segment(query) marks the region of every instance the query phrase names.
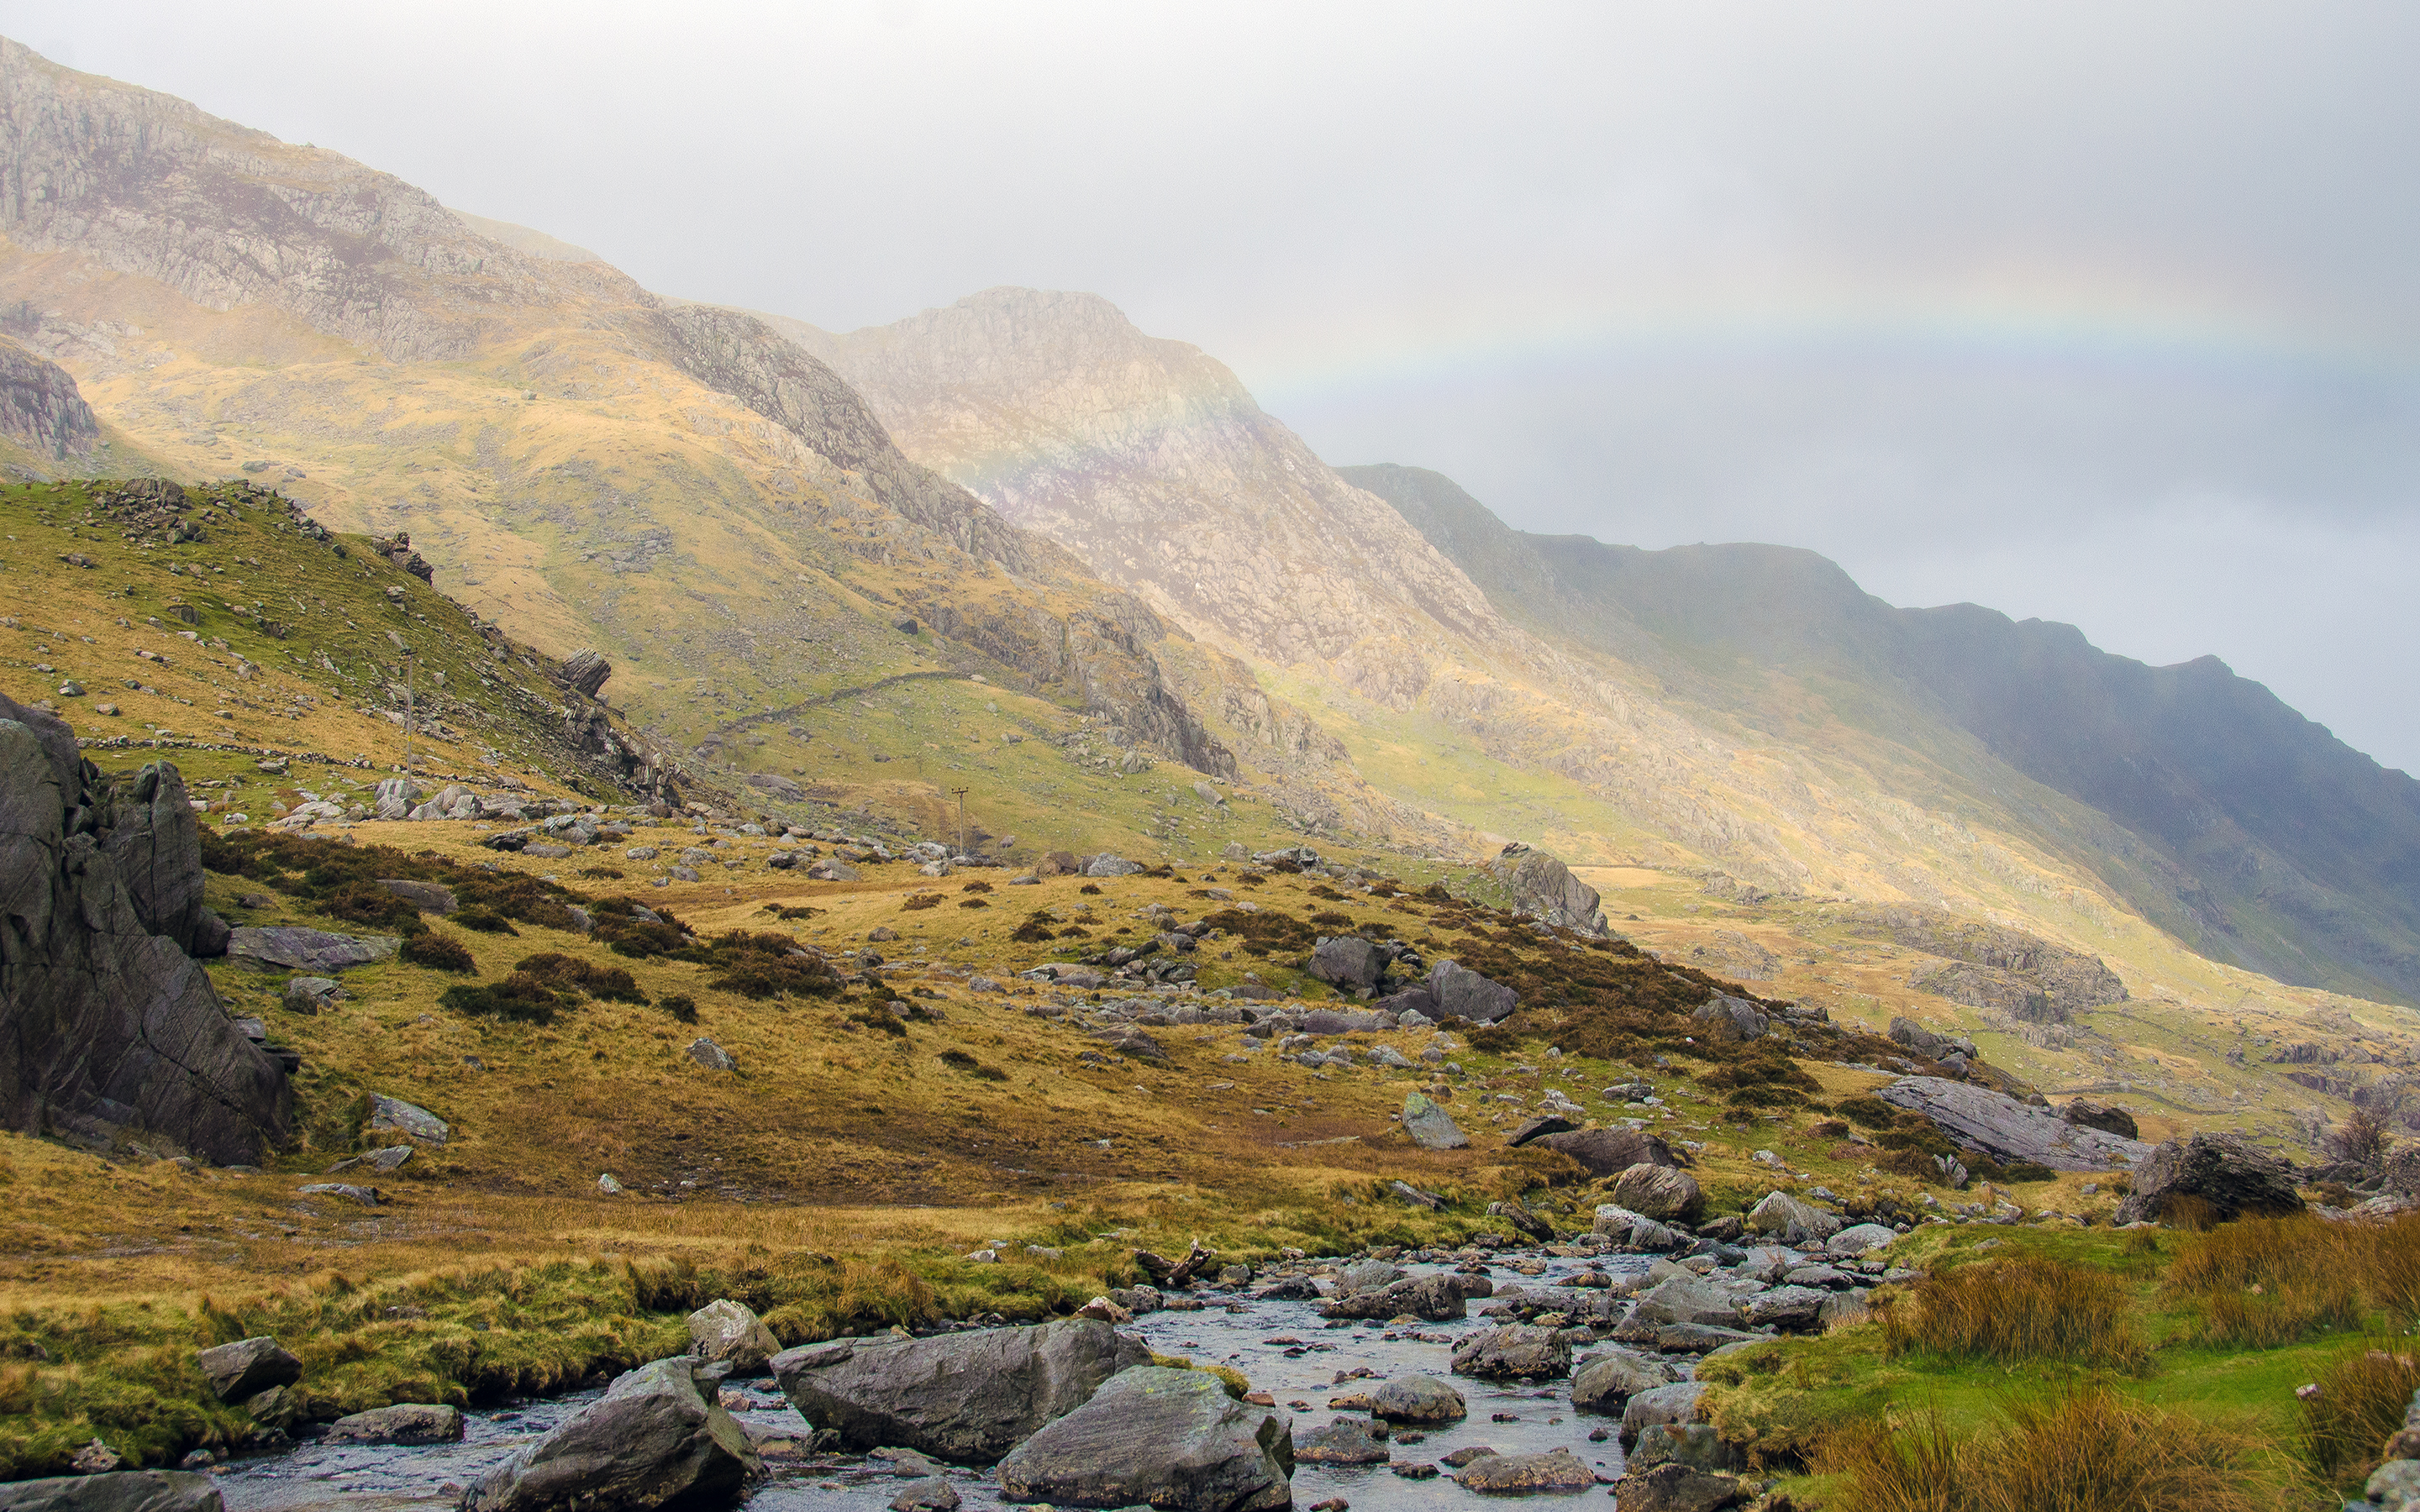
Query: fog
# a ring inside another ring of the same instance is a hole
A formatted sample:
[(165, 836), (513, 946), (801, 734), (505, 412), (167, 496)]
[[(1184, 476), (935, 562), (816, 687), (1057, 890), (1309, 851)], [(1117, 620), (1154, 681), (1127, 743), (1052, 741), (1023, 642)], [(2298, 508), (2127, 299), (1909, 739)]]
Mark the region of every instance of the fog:
[(1640, 544), (1765, 539), (1821, 549), (1894, 603), (1971, 602), (2078, 624), (2099, 645), (2160, 663), (2213, 653), (2387, 764), (2420, 771), (2420, 640), (2407, 581), (2420, 536), (2420, 95), (2402, 77), (2420, 47), (2420, 11), (2391, 5), (1916, 5), (1156, 6), (551, 7), (0, 4), (0, 29), (69, 65), (184, 96), (212, 112), (394, 171), (454, 205), (590, 246), (657, 290), (773, 310), (839, 329), (891, 320), (995, 284), (1087, 289), (1220, 358), (1331, 462), (1412, 462), (1450, 473), (1515, 525)]

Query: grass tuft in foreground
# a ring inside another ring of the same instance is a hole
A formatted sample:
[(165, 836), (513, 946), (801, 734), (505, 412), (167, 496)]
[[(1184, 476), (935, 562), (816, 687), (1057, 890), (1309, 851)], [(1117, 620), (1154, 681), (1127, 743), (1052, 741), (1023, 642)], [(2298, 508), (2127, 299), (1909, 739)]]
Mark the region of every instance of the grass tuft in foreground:
[(1894, 1295), (1878, 1296), (1876, 1309), (1888, 1353), (1926, 1352), (2009, 1365), (2041, 1361), (2105, 1369), (2134, 1370), (2143, 1367), (2149, 1354), (2123, 1285), (2113, 1275), (2045, 1256), (1978, 1263), (1947, 1271)]

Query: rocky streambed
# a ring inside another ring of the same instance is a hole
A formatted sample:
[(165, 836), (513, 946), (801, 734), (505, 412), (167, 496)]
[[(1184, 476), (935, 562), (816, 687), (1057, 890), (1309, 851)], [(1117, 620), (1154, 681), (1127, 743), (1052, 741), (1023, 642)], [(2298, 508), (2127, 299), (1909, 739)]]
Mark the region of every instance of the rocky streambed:
[[(1292, 1504), (1306, 1508), (1339, 1500), (1368, 1512), (1525, 1492), (1577, 1492), (1613, 1483), (1639, 1458), (1714, 1471), (1729, 1461), (1709, 1429), (1687, 1427), (1696, 1366), (1708, 1351), (1751, 1347), (1775, 1330), (1820, 1328), (1888, 1273), (1867, 1237), (1845, 1246), (1697, 1243), (1695, 1256), (1634, 1255), (1569, 1244), (1280, 1266), (1239, 1285), (1118, 1295), (1147, 1309), (1116, 1323), (1115, 1370), (1149, 1352), (1242, 1372), (1253, 1393), (1231, 1416), (1245, 1435), (1281, 1427), (1292, 1441)], [(900, 1338), (839, 1341), (774, 1357), (780, 1375), (725, 1379), (718, 1398), (765, 1463), (746, 1493), (752, 1506), (832, 1512), (988, 1505), (1030, 1498), (1038, 1484), (1032, 1454), (980, 1467), (948, 1462), (960, 1446), (935, 1419), (979, 1420), (997, 1404), (964, 1396), (1017, 1375), (1026, 1329)], [(285, 1454), (220, 1467), (213, 1475), (230, 1512), (451, 1505), (601, 1399), (594, 1391), (468, 1413), (460, 1442), (421, 1445), (307, 1443)], [(1079, 1414), (1057, 1406), (1051, 1434), (1072, 1440), (1063, 1459), (1085, 1454)], [(1224, 1489), (1204, 1489), (1200, 1505), (1244, 1506)], [(1432, 1402), (1456, 1395), (1461, 1412), (1439, 1419)], [(1248, 1504), (1267, 1508), (1280, 1487), (1263, 1486)], [(824, 1403), (812, 1424), (792, 1402)], [(519, 1505), (489, 1489), (486, 1505)], [(1055, 1381), (1063, 1363), (1029, 1376)], [(957, 1392), (956, 1405), (924, 1412)]]

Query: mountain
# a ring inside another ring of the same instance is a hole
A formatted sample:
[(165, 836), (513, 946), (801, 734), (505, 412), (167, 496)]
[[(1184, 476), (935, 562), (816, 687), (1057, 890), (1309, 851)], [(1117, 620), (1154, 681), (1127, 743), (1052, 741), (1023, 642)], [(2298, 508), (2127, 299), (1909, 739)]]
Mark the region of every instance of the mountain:
[(2283, 980), (2420, 999), (2420, 781), (2380, 766), (2211, 656), (2159, 669), (2094, 649), (2074, 626), (2010, 618), (1973, 605), (1902, 610), (1863, 593), (1839, 567), (1808, 551), (1758, 545), (1690, 546), (1656, 551), (1514, 532), (1445, 476), (1414, 468), (1380, 466), (1340, 469), (1345, 480), (1385, 498), (1515, 619), (1687, 679), (1699, 694), (1779, 717), (1761, 692), (1773, 672), (1821, 687), (1837, 715), (1881, 736), (1926, 721), (1963, 730), (2007, 766), (2108, 817), (2168, 864), (2157, 871), (2098, 866), (2105, 881), (2206, 953)]

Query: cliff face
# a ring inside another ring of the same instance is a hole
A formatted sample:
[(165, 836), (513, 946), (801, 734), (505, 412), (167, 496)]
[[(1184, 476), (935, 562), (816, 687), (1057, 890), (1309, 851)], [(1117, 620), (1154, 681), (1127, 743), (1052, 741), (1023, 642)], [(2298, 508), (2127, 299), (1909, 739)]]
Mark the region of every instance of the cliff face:
[[(0, 1116), (22, 1132), (56, 1134), (105, 1149), (131, 1138), (162, 1152), (188, 1152), (223, 1164), (253, 1164), (287, 1135), (291, 1092), (283, 1068), (237, 1030), (205, 975), (178, 941), (225, 949), (225, 932), (199, 904), (201, 865), (184, 787), (173, 765), (147, 768), (134, 792), (101, 793), (62, 721), (0, 696)], [(163, 814), (181, 817), (182, 825), (154, 823)]]
[(0, 338), (0, 435), (16, 440), (39, 455), (62, 461), (88, 456), (100, 443), (100, 427), (91, 408), (85, 403), (71, 375), (55, 363)]

